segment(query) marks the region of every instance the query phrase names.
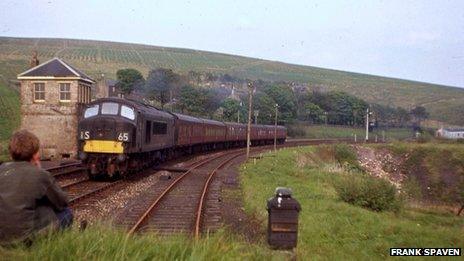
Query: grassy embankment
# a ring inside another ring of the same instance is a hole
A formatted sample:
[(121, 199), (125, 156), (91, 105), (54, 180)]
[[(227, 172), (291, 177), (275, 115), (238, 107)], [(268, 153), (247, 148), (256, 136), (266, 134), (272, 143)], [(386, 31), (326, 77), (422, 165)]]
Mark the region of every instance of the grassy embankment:
[(20, 122), (20, 103), (18, 94), (13, 90), (0, 85), (0, 161), (4, 161), (8, 160), (8, 155), (7, 150), (8, 144), (8, 140), (12, 132), (19, 126)]
[(462, 247), (464, 243), (464, 219), (453, 214), (431, 209), (419, 209), (406, 206), (398, 212), (377, 212), (351, 205), (340, 200), (336, 192), (335, 185), (344, 178), (344, 170), (333, 159), (329, 161), (327, 155), (318, 155), (316, 147), (286, 149), (281, 151), (274, 157), (266, 157), (255, 165), (249, 163), (244, 167), (241, 180), (245, 202), (246, 211), (254, 214), (262, 220), (262, 231), (265, 229), (267, 214), (265, 208), (266, 199), (272, 196), (274, 188), (278, 186), (286, 186), (293, 189), (294, 197), (300, 201), (302, 208), (300, 215), (299, 245), (297, 251), (297, 257), (303, 260), (314, 259), (344, 259), (348, 257), (352, 259), (383, 259), (389, 256), (389, 247)]
[(255, 164), (251, 162), (243, 166), (241, 180), (246, 211), (262, 221), (260, 227), (262, 236), (256, 243), (249, 243), (242, 239), (222, 231), (197, 242), (183, 237), (170, 237), (162, 238), (152, 234), (138, 235), (129, 237), (123, 232), (104, 228), (92, 227), (82, 233), (76, 230), (68, 231), (58, 236), (42, 236), (29, 248), (22, 246), (5, 249), (0, 248), (0, 256), (8, 259), (57, 260), (65, 257), (71, 260), (93, 259), (114, 260), (139, 259), (184, 260), (244, 260), (264, 260), (268, 259), (281, 260), (291, 258), (291, 254), (280, 251), (273, 251), (267, 248), (265, 241), (266, 213), (265, 202), (273, 193), (274, 188), (278, 186), (287, 186), (292, 188), (303, 209), (300, 215), (299, 244), (296, 252), (297, 258), (302, 260), (315, 259), (382, 259), (388, 256), (389, 247), (462, 247), (464, 243), (463, 234), (464, 220), (448, 213), (436, 210), (404, 208), (398, 212), (377, 212), (354, 206), (340, 200), (336, 193), (335, 185), (342, 180), (345, 171), (330, 154), (323, 153), (316, 147), (282, 149), (277, 155), (267, 154)]
[(127, 236), (126, 232), (113, 230), (106, 228), (99, 228), (93, 227), (83, 232), (76, 230), (68, 231), (64, 233), (40, 237), (31, 247), (21, 246), (10, 248), (0, 248), (0, 259), (13, 260), (23, 259), (30, 260), (146, 260), (262, 260), (273, 258), (273, 254), (270, 250), (263, 246), (250, 245), (239, 239), (229, 236), (222, 232), (195, 242), (189, 238), (180, 236), (160, 237), (153, 234), (146, 234), (139, 236)]
[[(365, 136), (365, 128), (360, 128), (339, 126), (327, 125), (302, 125), (298, 124), (289, 127), (289, 129), (294, 129), (289, 131), (289, 136), (293, 132), (295, 138), (315, 138), (313, 139), (322, 138), (349, 138), (354, 139), (354, 135), (356, 134), (358, 142), (364, 140)], [(397, 128), (383, 130), (376, 130), (370, 133), (369, 134), (370, 139), (374, 140), (377, 135), (378, 141), (382, 140), (384, 133), (386, 141), (396, 140), (400, 140), (410, 138), (412, 138), (414, 134), (411, 129)]]
[(404, 183), (409, 193), (409, 197), (413, 200), (428, 204), (437, 204), (464, 205), (464, 145), (463, 141), (440, 140), (434, 140), (424, 143), (394, 143), (383, 145), (372, 145), (372, 147), (391, 151), (393, 155), (402, 159), (400, 168), (406, 176)]

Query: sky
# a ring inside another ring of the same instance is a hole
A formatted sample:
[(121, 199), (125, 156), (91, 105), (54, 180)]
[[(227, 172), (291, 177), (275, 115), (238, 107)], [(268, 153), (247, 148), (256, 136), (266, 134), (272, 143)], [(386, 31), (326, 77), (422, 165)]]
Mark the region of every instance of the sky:
[(119, 1), (79, 0), (67, 1), (47, 0), (19, 1), (1, 0), (0, 5), (0, 36), (29, 37), (48, 37), (103, 40), (205, 50), (297, 64), (435, 83), (453, 86), (464, 87), (464, 1), (429, 0), (425, 1), (390, 0), (380, 1), (312, 1), (308, 0), (294, 1), (253, 0), (241, 1), (218, 0), (214, 1), (171, 1), (143, 0)]

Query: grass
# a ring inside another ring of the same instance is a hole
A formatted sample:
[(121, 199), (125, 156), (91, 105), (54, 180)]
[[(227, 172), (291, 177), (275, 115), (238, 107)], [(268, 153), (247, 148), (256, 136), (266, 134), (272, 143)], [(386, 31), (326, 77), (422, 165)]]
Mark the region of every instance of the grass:
[(264, 246), (250, 245), (238, 238), (227, 235), (224, 231), (206, 237), (198, 241), (194, 241), (185, 236), (175, 236), (163, 237), (148, 233), (143, 235), (127, 236), (127, 232), (111, 229), (106, 226), (96, 226), (81, 232), (76, 229), (57, 234), (51, 234), (39, 237), (31, 247), (20, 245), (8, 248), (0, 248), (0, 259), (5, 260), (92, 260), (249, 260), (284, 259), (286, 255), (274, 253)]
[(56, 56), (63, 58), (90, 75), (95, 77), (104, 73), (107, 77), (114, 78), (117, 70), (123, 68), (131, 67), (141, 70), (145, 75), (150, 68), (162, 67), (169, 68), (185, 74), (190, 70), (218, 73), (227, 73), (245, 79), (260, 79), (273, 81), (304, 82), (310, 84), (310, 89), (337, 90), (342, 90), (373, 103), (408, 108), (418, 105), (425, 106), (433, 119), (444, 120), (454, 124), (464, 124), (464, 120), (457, 111), (462, 111), (461, 105), (464, 101), (464, 90), (446, 86), (368, 75), (314, 67), (289, 64), (246, 57), (204, 51), (133, 44), (97, 41), (64, 39), (22, 38), (0, 37), (0, 81), (6, 82), (10, 79), (14, 79), (18, 73), (26, 69), (33, 50), (38, 50), (39, 58), (42, 62)]
[(297, 251), (298, 258), (302, 260), (312, 260), (323, 259), (336, 260), (349, 258), (361, 260), (382, 259), (389, 257), (389, 247), (463, 247), (464, 220), (455, 216), (451, 213), (441, 212), (425, 209), (416, 209), (407, 207), (398, 213), (388, 212), (377, 212), (354, 206), (344, 202), (338, 197), (334, 186), (343, 176), (343, 169), (335, 168), (327, 156), (319, 156), (315, 147), (283, 149), (273, 157), (266, 156), (255, 164), (249, 163), (243, 167), (241, 179), (245, 208), (248, 213), (253, 213), (262, 220), (262, 229), (265, 229), (267, 214), (265, 208), (265, 201), (273, 195), (274, 187), (283, 186), (292, 188), (295, 197), (301, 204), (299, 239)]
[[(355, 133), (358, 141), (362, 141), (365, 137), (365, 128), (357, 127), (340, 126), (326, 125), (307, 125), (297, 124), (289, 127), (290, 128), (297, 129), (295, 137), (298, 138), (321, 138), (319, 139), (328, 138), (350, 138), (354, 139)], [(400, 128), (390, 128), (392, 129), (380, 130), (376, 130), (370, 133), (369, 134), (370, 139), (375, 139), (376, 135), (380, 142), (385, 134), (386, 141), (396, 140), (400, 140), (409, 138), (413, 137), (414, 133), (410, 129)]]
[[(300, 260), (337, 259), (358, 259), (365, 260), (388, 258), (390, 247), (463, 247), (464, 220), (448, 213), (428, 209), (406, 208), (399, 212), (377, 212), (354, 206), (344, 202), (338, 198), (334, 185), (342, 179), (344, 171), (342, 167), (336, 167), (339, 161), (350, 161), (351, 157), (344, 153), (335, 153), (336, 150), (326, 150), (319, 147), (303, 147), (280, 150), (276, 155), (267, 154), (255, 164), (251, 162), (242, 166), (241, 175), (242, 196), (245, 203), (245, 211), (261, 220), (262, 238), (253, 244), (224, 230), (195, 241), (189, 237), (177, 236), (161, 237), (151, 233), (128, 237), (124, 231), (116, 230), (104, 225), (92, 226), (82, 233), (75, 229), (56, 234), (39, 236), (31, 247), (20, 245), (8, 248), (0, 248), (0, 259), (13, 260), (101, 260), (288, 260), (295, 257)], [(272, 196), (274, 189), (278, 186), (292, 187), (296, 199), (301, 203), (302, 209), (300, 214), (298, 246), (294, 253), (270, 250), (265, 243), (265, 234), (267, 214), (265, 208), (267, 199)]]
[(424, 143), (400, 143), (400, 142), (384, 145), (378, 145), (373, 147), (386, 148), (396, 155), (404, 159), (401, 168), (403, 172), (407, 175), (407, 179), (412, 185), (417, 184), (411, 188), (418, 193), (412, 193), (413, 199), (420, 200), (425, 200), (433, 202), (443, 202), (451, 204), (464, 204), (464, 148), (463, 144), (456, 141), (451, 141), (434, 140)]
[(19, 109), (20, 105), (19, 97), (15, 91), (9, 88), (4, 87), (0, 85), (0, 161), (4, 161), (8, 160), (7, 145), (8, 147), (8, 140), (10, 136), (15, 129), (19, 127), (20, 121)]

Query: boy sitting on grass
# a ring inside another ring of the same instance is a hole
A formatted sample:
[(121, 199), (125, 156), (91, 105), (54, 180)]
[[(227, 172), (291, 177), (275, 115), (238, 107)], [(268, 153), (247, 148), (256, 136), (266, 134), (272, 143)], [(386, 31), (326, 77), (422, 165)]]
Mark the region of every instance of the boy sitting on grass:
[(73, 215), (71, 211), (68, 207), (68, 200), (67, 196), (56, 183), (50, 173), (42, 169), (40, 164), (39, 145), (39, 139), (29, 131), (22, 130), (15, 133), (12, 137), (9, 144), (9, 152), (13, 161), (4, 163), (0, 167), (0, 244), (6, 244), (16, 241), (21, 241), (26, 240), (36, 233), (50, 228), (55, 229), (59, 228), (63, 229), (70, 226), (73, 220)]

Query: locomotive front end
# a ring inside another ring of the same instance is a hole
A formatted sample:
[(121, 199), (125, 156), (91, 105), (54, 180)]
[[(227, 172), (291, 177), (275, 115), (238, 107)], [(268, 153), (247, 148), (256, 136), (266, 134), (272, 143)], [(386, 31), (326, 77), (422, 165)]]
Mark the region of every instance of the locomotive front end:
[(90, 177), (103, 176), (125, 175), (128, 170), (128, 161), (131, 151), (135, 147), (136, 141), (136, 115), (133, 107), (127, 104), (109, 100), (101, 100), (97, 103), (92, 103), (85, 110), (79, 124), (79, 130), (78, 134), (79, 144), (79, 156), (83, 163), (87, 166)]

